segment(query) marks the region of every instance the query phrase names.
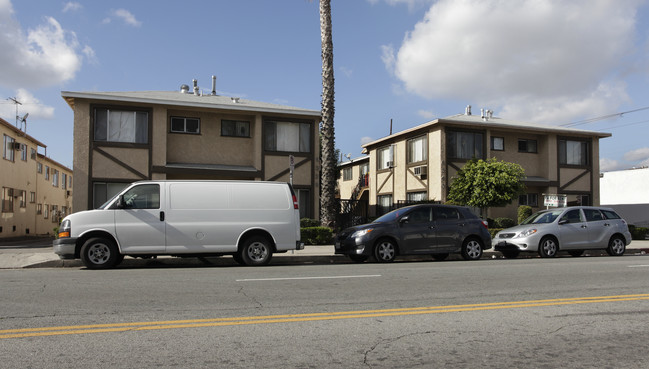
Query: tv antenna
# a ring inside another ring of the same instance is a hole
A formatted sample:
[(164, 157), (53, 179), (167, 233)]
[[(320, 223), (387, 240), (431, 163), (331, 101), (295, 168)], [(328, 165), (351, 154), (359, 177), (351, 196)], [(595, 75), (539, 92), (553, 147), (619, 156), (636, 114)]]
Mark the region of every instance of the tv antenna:
[(12, 101), (15, 105), (15, 109), (16, 113), (15, 117), (16, 121), (16, 126), (20, 131), (23, 123), (25, 127), (24, 130), (25, 135), (26, 133), (26, 128), (27, 124), (26, 120), (29, 114), (30, 113), (27, 113), (21, 117), (18, 114), (18, 105), (22, 105), (22, 103), (15, 97), (10, 97), (6, 99)]

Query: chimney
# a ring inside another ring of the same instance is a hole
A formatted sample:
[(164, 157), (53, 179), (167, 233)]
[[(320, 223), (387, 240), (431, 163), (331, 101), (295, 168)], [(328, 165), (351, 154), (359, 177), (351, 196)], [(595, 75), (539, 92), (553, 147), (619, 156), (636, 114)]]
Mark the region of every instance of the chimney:
[(472, 115), (471, 110), (471, 105), (467, 105), (465, 109), (465, 115), (469, 116)]
[(217, 77), (214, 75), (212, 75), (212, 90), (211, 94), (212, 96), (216, 96), (216, 81)]
[(193, 80), (193, 88), (194, 94), (198, 96), (199, 94), (199, 88), (197, 84), (197, 79), (193, 79), (192, 82)]

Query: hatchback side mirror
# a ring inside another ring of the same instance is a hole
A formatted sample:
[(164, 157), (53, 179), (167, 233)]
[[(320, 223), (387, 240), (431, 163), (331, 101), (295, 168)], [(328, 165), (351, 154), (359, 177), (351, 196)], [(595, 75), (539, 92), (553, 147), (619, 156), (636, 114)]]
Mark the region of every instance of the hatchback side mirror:
[(409, 221), (409, 217), (407, 216), (403, 216), (405, 217), (400, 218), (399, 222), (402, 223), (407, 223)]

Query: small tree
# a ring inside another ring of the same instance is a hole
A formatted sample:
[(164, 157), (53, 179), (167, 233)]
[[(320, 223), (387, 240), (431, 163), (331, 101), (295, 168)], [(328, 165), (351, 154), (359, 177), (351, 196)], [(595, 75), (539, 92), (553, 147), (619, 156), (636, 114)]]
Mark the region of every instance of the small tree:
[(496, 207), (507, 205), (524, 192), (525, 186), (522, 181), (525, 176), (524, 169), (518, 164), (501, 161), (492, 158), (487, 160), (471, 160), (458, 172), (450, 187), (448, 198), (451, 202), (459, 204), (481, 208)]

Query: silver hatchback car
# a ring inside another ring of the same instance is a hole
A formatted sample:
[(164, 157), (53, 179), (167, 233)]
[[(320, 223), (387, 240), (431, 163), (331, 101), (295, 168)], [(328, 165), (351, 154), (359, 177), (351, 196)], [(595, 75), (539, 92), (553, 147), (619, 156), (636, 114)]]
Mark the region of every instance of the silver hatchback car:
[(581, 256), (586, 249), (605, 249), (610, 256), (619, 256), (624, 254), (626, 247), (631, 241), (631, 236), (626, 221), (619, 216), (616, 212), (609, 208), (578, 206), (545, 210), (535, 213), (517, 226), (503, 230), (497, 233), (493, 240), (494, 249), (501, 252), (506, 258), (516, 258), (520, 252), (537, 252), (542, 257), (554, 257), (559, 250), (566, 251), (573, 256)]

